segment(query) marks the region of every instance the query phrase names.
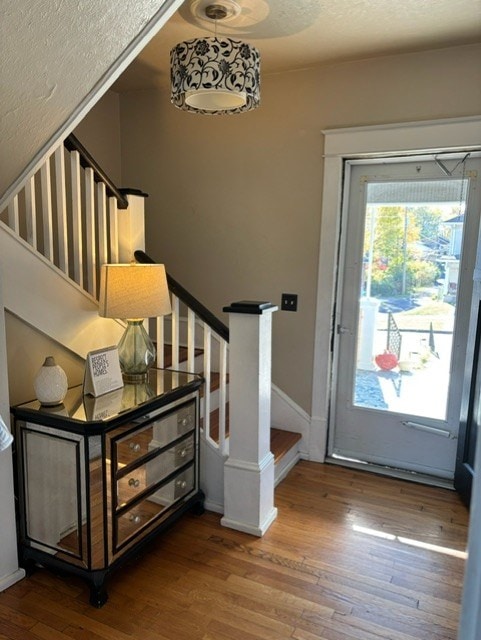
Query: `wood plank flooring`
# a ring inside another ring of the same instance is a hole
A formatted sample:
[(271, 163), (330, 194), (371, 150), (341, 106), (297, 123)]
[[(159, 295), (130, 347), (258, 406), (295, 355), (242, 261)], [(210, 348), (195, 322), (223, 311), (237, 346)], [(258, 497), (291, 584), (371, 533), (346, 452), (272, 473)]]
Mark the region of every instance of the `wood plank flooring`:
[(466, 547), (468, 513), (456, 493), (328, 465), (300, 462), (276, 489), (277, 519), (262, 539), (221, 527), (219, 514), (207, 513), (200, 517), (188, 515), (162, 537), (157, 539), (140, 558), (118, 571), (108, 584), (109, 602), (99, 611), (88, 604), (88, 587), (78, 578), (56, 576), (42, 569), (0, 594), (0, 640), (286, 640), (456, 640), (465, 559), (461, 557)]

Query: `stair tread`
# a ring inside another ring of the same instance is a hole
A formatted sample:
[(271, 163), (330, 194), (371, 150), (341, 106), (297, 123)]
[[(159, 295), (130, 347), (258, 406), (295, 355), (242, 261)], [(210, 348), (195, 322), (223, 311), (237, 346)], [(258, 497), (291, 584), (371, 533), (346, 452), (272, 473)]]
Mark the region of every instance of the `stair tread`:
[[(217, 372), (211, 372), (210, 377), (210, 391), (212, 392), (217, 390), (220, 386), (220, 374)], [(205, 385), (201, 386), (201, 398), (204, 394)], [(226, 378), (226, 383), (229, 384), (229, 376), (227, 373)], [(205, 373), (201, 372), (201, 376), (205, 377)]]
[[(210, 437), (214, 442), (219, 443), (219, 409), (217, 408), (210, 412), (210, 420), (209, 429)], [(227, 402), (226, 407), (226, 437), (230, 436), (229, 435), (229, 408)], [(201, 428), (203, 428), (203, 417), (200, 422), (201, 424)]]
[[(172, 345), (168, 344), (164, 344), (164, 368), (168, 368), (172, 366)], [(187, 347), (181, 346), (179, 348), (179, 363), (187, 361), (188, 353)], [(194, 358), (202, 354), (203, 354), (203, 349), (199, 348), (195, 348), (194, 353)]]
[[(277, 428), (271, 427), (270, 438), (270, 449), (274, 456), (274, 460), (275, 464), (279, 462), (296, 444), (302, 438), (301, 434)], [(219, 408), (210, 412), (210, 436), (213, 441), (219, 443)], [(229, 412), (227, 405), (226, 414), (226, 438), (229, 434)], [(203, 424), (203, 420), (201, 420), (201, 428)]]
[(279, 462), (296, 444), (302, 437), (300, 433), (280, 429), (272, 427), (271, 426), (270, 441), (271, 452), (273, 453), (275, 463)]

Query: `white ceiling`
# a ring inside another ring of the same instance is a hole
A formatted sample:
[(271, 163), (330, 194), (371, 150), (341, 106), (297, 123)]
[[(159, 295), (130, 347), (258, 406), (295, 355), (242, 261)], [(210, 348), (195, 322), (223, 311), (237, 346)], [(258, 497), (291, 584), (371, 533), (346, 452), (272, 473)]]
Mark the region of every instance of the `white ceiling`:
[[(217, 34), (245, 40), (259, 49), (261, 56), (261, 73), (265, 74), (357, 59), (481, 42), (481, 0), (237, 0), (242, 12), (217, 24)], [(203, 7), (208, 4), (222, 4), (224, 0), (185, 0), (184, 4), (153, 39), (114, 85), (113, 90), (124, 91), (165, 85), (169, 79), (169, 51), (177, 42), (196, 37), (214, 35), (214, 23), (200, 18), (196, 14), (204, 15)]]

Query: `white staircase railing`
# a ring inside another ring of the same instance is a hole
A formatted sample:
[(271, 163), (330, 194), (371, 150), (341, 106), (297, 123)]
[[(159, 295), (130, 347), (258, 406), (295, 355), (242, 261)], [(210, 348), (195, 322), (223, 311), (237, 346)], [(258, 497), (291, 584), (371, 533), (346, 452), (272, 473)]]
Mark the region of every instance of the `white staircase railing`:
[[(130, 212), (136, 224), (125, 223), (131, 201), (127, 191), (118, 189), (75, 136), (71, 135), (52, 154), (35, 174), (29, 177), (0, 214), (0, 222), (28, 244), (33, 252), (38, 253), (93, 298), (98, 299), (100, 265), (133, 259), (134, 248), (138, 261), (153, 262), (143, 251), (143, 232), (139, 233), (138, 210)], [(202, 418), (205, 439), (225, 456), (227, 452), (227, 400), (228, 328), (172, 278), (168, 276), (172, 299), (172, 315), (168, 318), (160, 318), (150, 326), (158, 346), (157, 366), (175, 369), (185, 367), (189, 370), (202, 372), (205, 378)], [(170, 363), (165, 359), (163, 346), (170, 343), (171, 352)], [(212, 411), (218, 411), (218, 418), (213, 424)], [(198, 365), (198, 352), (202, 354), (202, 366)], [(214, 375), (218, 380), (214, 386), (211, 381)]]
[[(159, 345), (170, 344), (172, 351), (171, 361), (167, 366), (177, 370), (181, 366), (181, 352), (185, 351), (183, 358), (189, 371), (203, 372), (204, 377), (203, 430), (205, 439), (214, 447), (218, 447), (223, 455), (227, 455), (227, 429), (228, 423), (227, 402), (229, 329), (193, 296), (167, 273), (167, 280), (171, 294), (172, 314), (170, 318), (158, 318), (153, 329), (157, 344), (157, 366), (163, 368), (166, 363), (164, 350)], [(138, 249), (134, 254), (137, 261), (143, 263), (151, 263), (155, 262), (144, 252)], [(200, 371), (197, 361), (201, 358)], [(216, 391), (214, 407), (214, 392)], [(215, 415), (215, 422), (211, 419)]]
[[(34, 175), (30, 175), (0, 214), (0, 236), (3, 260), (2, 271), (5, 299), (9, 299), (9, 309), (28, 322), (35, 317), (34, 326), (82, 357), (90, 350), (118, 340), (122, 327), (117, 321), (109, 324), (96, 313), (101, 265), (105, 263), (129, 262), (134, 256), (138, 262), (154, 262), (144, 251), (145, 236), (144, 195), (138, 191), (117, 189), (79, 141), (71, 134)], [(172, 302), (172, 315), (150, 322), (150, 332), (157, 344), (157, 366), (162, 368), (185, 369), (203, 374), (205, 382), (201, 405), (203, 480), (207, 509), (224, 513), (224, 466), (229, 454), (229, 329), (167, 273)], [(297, 433), (307, 432), (309, 417), (304, 417), (276, 390), (273, 407), (278, 406), (276, 424), (284, 424), (286, 409), (289, 423), (295, 424)], [(282, 465), (276, 465), (276, 481), (280, 481), (299, 458), (299, 449), (297, 443)], [(250, 438), (249, 433), (237, 424), (237, 437)], [(246, 400), (236, 384), (237, 406)], [(58, 303), (60, 280), (64, 307)], [(278, 417), (282, 407), (282, 420)]]
[(38, 252), (96, 299), (99, 279), (99, 264), (118, 261), (118, 209), (128, 209), (128, 200), (111, 182), (75, 137), (71, 134), (53, 153), (12, 198), (4, 211), (0, 213), (0, 221), (28, 243), (34, 251)]

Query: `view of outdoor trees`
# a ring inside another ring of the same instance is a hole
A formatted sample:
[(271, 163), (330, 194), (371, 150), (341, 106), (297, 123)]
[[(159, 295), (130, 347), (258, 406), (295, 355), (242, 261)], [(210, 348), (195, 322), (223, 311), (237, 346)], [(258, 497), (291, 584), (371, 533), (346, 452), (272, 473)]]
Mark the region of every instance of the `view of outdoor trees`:
[[(365, 219), (358, 341), (358, 357), (356, 369), (355, 402), (360, 406), (444, 418), (449, 377), (462, 237), (464, 222), (463, 211), (460, 205), (452, 202), (439, 204), (419, 203), (387, 204), (368, 202)], [(436, 394), (436, 401), (428, 402), (429, 394)]]
[(447, 210), (432, 207), (382, 206), (378, 207), (370, 206), (367, 210), (367, 217), (364, 247), (365, 262), (367, 267), (365, 286), (370, 288), (365, 291), (366, 295), (376, 297), (387, 297), (413, 294), (422, 287), (433, 287), (444, 275), (444, 265), (438, 260), (448, 249), (451, 229), (442, 222), (456, 214), (451, 209)]

